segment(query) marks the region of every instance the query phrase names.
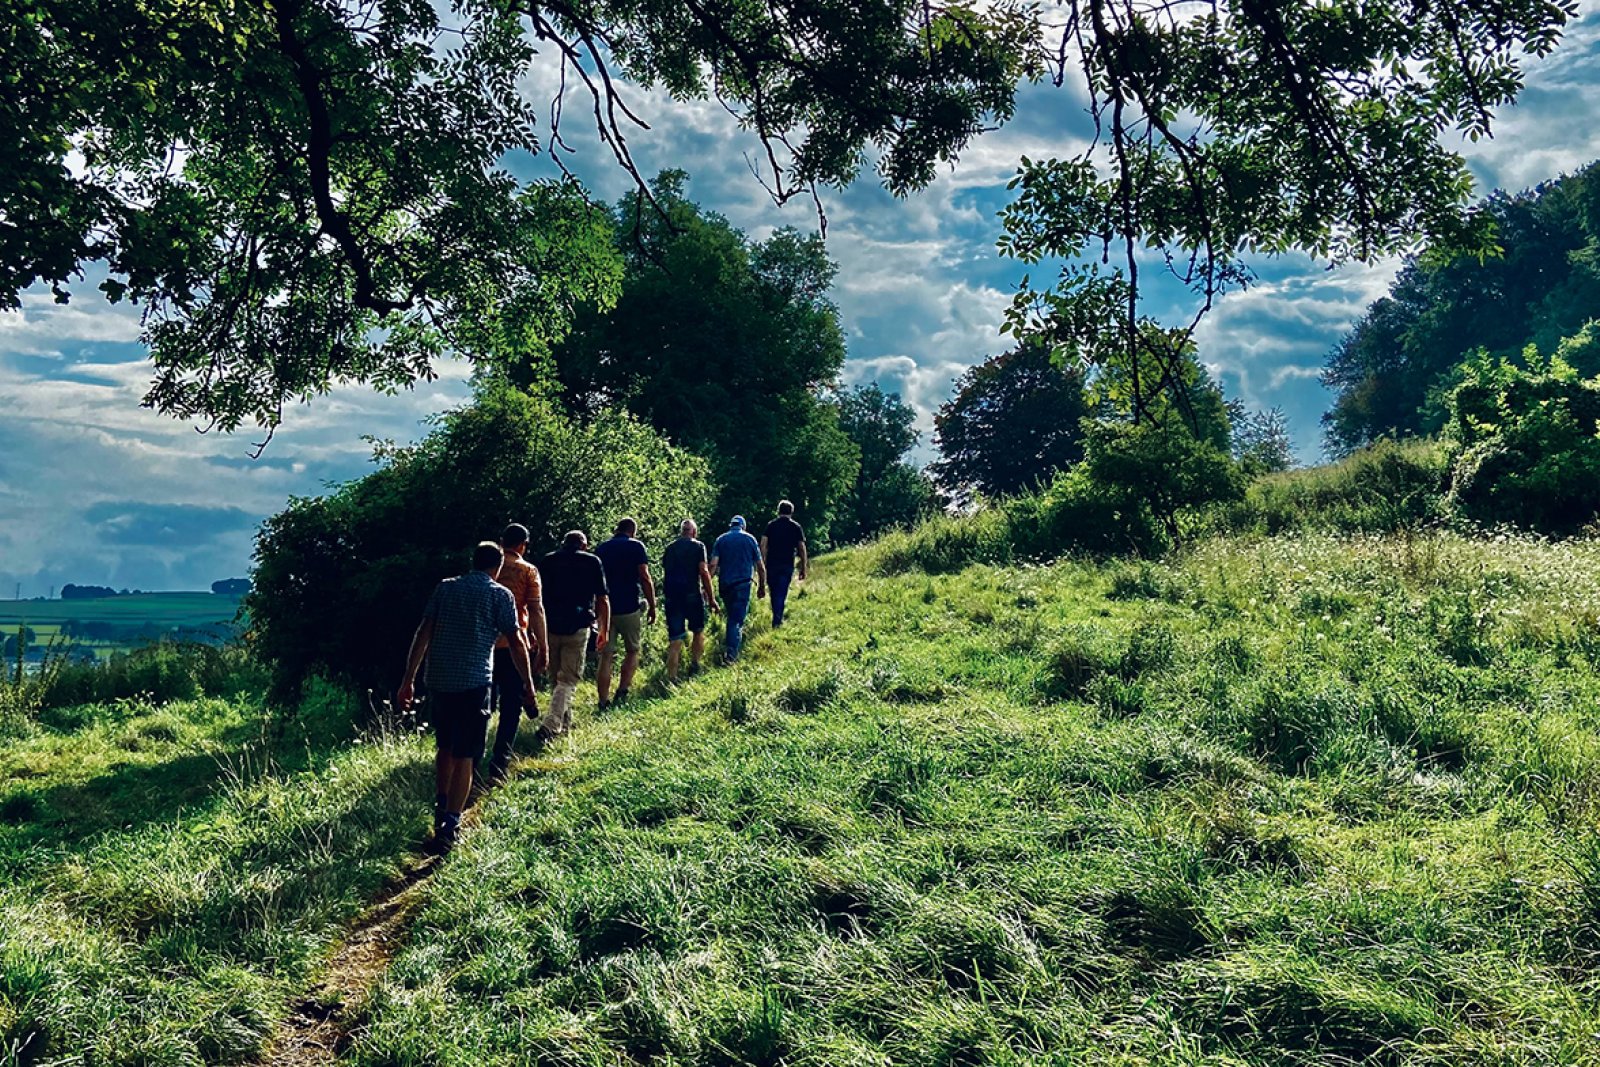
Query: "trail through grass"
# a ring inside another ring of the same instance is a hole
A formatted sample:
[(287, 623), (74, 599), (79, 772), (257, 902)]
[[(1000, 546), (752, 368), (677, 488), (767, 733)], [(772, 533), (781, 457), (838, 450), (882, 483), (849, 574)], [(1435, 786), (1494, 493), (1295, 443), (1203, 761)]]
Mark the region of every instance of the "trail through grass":
[(483, 805), (481, 822), (431, 882), (408, 944), (357, 1016), (348, 1059), (366, 1065), (520, 1062), (588, 1064), (1345, 1063), (1600, 1063), (1600, 674), (1600, 545), (1469, 541), (1443, 535), (1404, 539), (1301, 539), (1212, 542), (1176, 565), (1073, 564), (880, 577), (872, 549), (827, 558), (781, 632), (758, 634), (744, 663), (589, 723)]

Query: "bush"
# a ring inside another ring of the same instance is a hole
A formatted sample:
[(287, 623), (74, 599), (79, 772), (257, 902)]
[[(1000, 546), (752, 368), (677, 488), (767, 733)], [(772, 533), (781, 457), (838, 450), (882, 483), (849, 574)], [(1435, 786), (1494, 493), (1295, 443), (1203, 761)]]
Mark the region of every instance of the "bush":
[(39, 708), (56, 709), (123, 699), (145, 698), (157, 704), (206, 696), (226, 697), (261, 688), (266, 683), (265, 672), (247, 649), (239, 645), (219, 646), (165, 642), (117, 654), (100, 663), (61, 662), (50, 665), (40, 676)]
[[(1455, 464), (1451, 502), (1466, 518), (1489, 525), (1511, 525), (1553, 535), (1572, 535), (1595, 520), (1600, 507), (1594, 488), (1600, 484), (1600, 377), (1583, 380), (1559, 352), (1547, 362), (1531, 346), (1523, 353), (1524, 367), (1480, 355), (1462, 368), (1462, 382), (1450, 396), (1451, 431), (1463, 448)], [(1587, 341), (1596, 330), (1593, 323), (1581, 334), (1562, 343), (1563, 351)]]
[(1333, 464), (1260, 477), (1249, 486), (1242, 499), (1214, 510), (1210, 522), (1224, 530), (1272, 535), (1293, 530), (1379, 533), (1414, 527), (1442, 518), (1446, 513), (1444, 498), (1449, 480), (1451, 453), (1446, 444), (1432, 440), (1412, 440), (1404, 442), (1382, 441)]
[(659, 545), (684, 517), (700, 513), (714, 497), (704, 461), (670, 444), (631, 417), (604, 412), (585, 425), (566, 419), (550, 403), (504, 387), (490, 387), (472, 405), (443, 416), (440, 426), (413, 449), (379, 449), (380, 469), (323, 497), (298, 499), (263, 525), (257, 541), (253, 591), (246, 601), (257, 649), (274, 668), (279, 695), (291, 696), (305, 677), (318, 673), (361, 688), (386, 689), (397, 680), (422, 606), (437, 581), (464, 572), (474, 543), (497, 536), (508, 521), (522, 522), (532, 531), (532, 554), (554, 547), (563, 531), (579, 527), (598, 535), (625, 514), (638, 519), (640, 536)]

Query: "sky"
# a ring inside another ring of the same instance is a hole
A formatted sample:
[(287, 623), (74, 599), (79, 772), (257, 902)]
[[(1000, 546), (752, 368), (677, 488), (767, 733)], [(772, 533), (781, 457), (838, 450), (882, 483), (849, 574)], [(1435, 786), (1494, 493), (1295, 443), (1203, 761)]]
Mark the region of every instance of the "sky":
[[(313, 496), (371, 469), (369, 437), (409, 442), (426, 432), (428, 417), (463, 403), (468, 394), (466, 366), (443, 364), (438, 380), (392, 396), (348, 386), (292, 410), (262, 456), (252, 459), (257, 434), (207, 434), (139, 406), (151, 375), (135, 309), (98, 302), (92, 273), (69, 306), (56, 305), (46, 291), (25, 294), (20, 312), (0, 312), (0, 598), (42, 596), (68, 582), (146, 589), (193, 589), (248, 572), (255, 528), (294, 496)], [(929, 459), (932, 415), (965, 369), (1008, 347), (998, 328), (1023, 266), (995, 255), (998, 220), (1018, 158), (1068, 155), (1085, 134), (1082, 96), (1046, 85), (1024, 90), (1014, 122), (980, 139), (926, 191), (901, 199), (889, 196), (869, 172), (847, 189), (825, 193), (829, 252), (840, 266), (834, 295), (849, 341), (846, 384), (877, 382), (915, 407), (925, 434), (917, 456)], [(1394, 262), (1332, 269), (1302, 256), (1254, 262), (1256, 284), (1224, 297), (1196, 335), (1200, 354), (1230, 394), (1253, 406), (1283, 408), (1302, 463), (1320, 459), (1320, 417), (1331, 397), (1318, 380), (1326, 354), (1394, 276)], [(1590, 0), (1553, 56), (1533, 64), (1518, 105), (1501, 113), (1493, 140), (1461, 145), (1482, 191), (1524, 189), (1600, 158), (1600, 127), (1590, 102), (1600, 85), (1600, 0)], [(778, 208), (748, 169), (760, 146), (716, 103), (670, 103), (636, 91), (631, 98), (652, 125), (629, 139), (643, 174), (674, 166), (690, 172), (689, 195), (759, 239), (779, 226), (816, 228), (815, 207), (803, 198)], [(569, 110), (570, 164), (600, 199), (613, 200), (630, 186), (599, 145), (577, 138), (576, 107)], [(547, 98), (553, 73), (530, 73), (526, 88)]]

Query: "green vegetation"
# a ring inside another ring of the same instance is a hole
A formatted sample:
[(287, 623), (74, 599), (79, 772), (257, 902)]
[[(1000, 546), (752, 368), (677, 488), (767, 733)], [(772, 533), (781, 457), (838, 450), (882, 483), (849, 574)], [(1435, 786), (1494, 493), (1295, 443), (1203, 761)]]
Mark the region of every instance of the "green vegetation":
[(352, 711), (342, 698), (319, 688), (290, 725), (270, 721), (255, 698), (185, 700), (158, 706), (138, 698), (47, 714), (39, 728), (0, 747), (0, 1058), (10, 1063), (181, 1064), (250, 1062), (306, 983), (342, 927), (393, 874), (425, 826), (430, 754), (414, 736), (382, 736), (348, 744)]
[(482, 819), (433, 881), (410, 942), (357, 1016), (349, 1059), (367, 1066), (508, 1060), (593, 1064), (653, 1060), (688, 1064), (1223, 1063), (1589, 1063), (1600, 1018), (1600, 856), (1593, 847), (1600, 768), (1600, 551), (1592, 544), (1438, 535), (1210, 540), (1174, 563), (1069, 564), (885, 577), (879, 548), (828, 556), (779, 633), (757, 635), (745, 662), (584, 726), (482, 805)]
[(522, 522), (532, 531), (531, 553), (551, 550), (567, 529), (587, 529), (593, 538), (626, 514), (636, 518), (642, 535), (659, 546), (685, 515), (703, 514), (711, 496), (706, 463), (624, 414), (606, 413), (583, 424), (566, 417), (555, 404), (495, 383), (482, 388), (472, 404), (442, 416), (438, 428), (413, 448), (381, 448), (378, 470), (323, 497), (298, 499), (264, 524), (257, 541), (253, 591), (246, 601), (253, 621), (253, 646), (276, 673), (280, 695), (289, 696), (309, 675), (322, 674), (358, 689), (389, 690), (400, 677), (409, 640), (434, 584), (468, 569), (473, 544), (498, 537), (507, 522)]
[(241, 601), (238, 596), (196, 592), (169, 592), (120, 595), (102, 599), (52, 600), (0, 600), (0, 634), (11, 636), (21, 624), (36, 632), (39, 644), (72, 645), (89, 648), (102, 657), (166, 636), (208, 634), (219, 640), (234, 634)]

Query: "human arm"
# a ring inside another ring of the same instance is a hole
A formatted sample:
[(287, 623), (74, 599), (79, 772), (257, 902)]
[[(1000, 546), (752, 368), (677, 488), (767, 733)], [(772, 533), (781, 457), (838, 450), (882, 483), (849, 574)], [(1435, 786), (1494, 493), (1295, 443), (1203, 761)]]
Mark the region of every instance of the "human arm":
[(760, 539), (759, 545), (760, 553), (760, 558), (764, 563), (769, 557), (769, 536), (763, 535)]
[(542, 584), (535, 569), (532, 580), (532, 593), (528, 605), (528, 617), (527, 638), (529, 643), (530, 663), (533, 673), (543, 673), (548, 664), (548, 638), (546, 618), (542, 597)]
[(638, 564), (639, 581), (648, 607), (647, 622), (652, 625), (657, 621), (657, 594), (648, 563), (642, 562)]
[(718, 607), (716, 603), (710, 568), (706, 562), (702, 561), (699, 566), (699, 576), (702, 589), (703, 600), (712, 613), (717, 613)]
[(404, 677), (396, 695), (397, 703), (402, 710), (408, 709), (414, 697), (414, 689), (415, 677), (428, 651), (433, 633), (434, 623), (432, 617), (424, 617), (414, 634), (410, 648)]
[(536, 703), (536, 694), (533, 678), (533, 666), (525, 636), (519, 633), (517, 637), (510, 642), (510, 651), (513, 664), (524, 686), (523, 699), (530, 708)]
[(596, 649), (604, 649), (608, 643), (611, 617), (609, 599), (607, 595), (602, 594), (595, 598), (597, 628)]
[(806, 542), (802, 536), (798, 546), (799, 560), (798, 576), (801, 580), (805, 580), (807, 576), (809, 568), (809, 560)]
[(765, 598), (766, 590), (767, 573), (765, 564), (759, 553), (755, 561), (755, 571), (757, 579), (757, 599)]

